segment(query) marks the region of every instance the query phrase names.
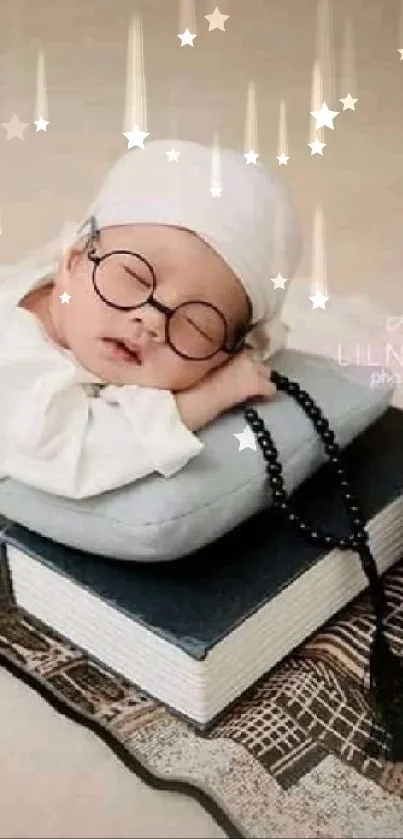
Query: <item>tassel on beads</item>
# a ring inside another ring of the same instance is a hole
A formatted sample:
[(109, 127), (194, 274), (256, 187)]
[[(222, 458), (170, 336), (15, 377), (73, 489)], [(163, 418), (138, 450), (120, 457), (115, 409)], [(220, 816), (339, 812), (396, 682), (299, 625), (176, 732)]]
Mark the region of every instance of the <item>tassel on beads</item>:
[[(377, 622), (371, 646), (370, 657), (370, 681), (368, 697), (374, 717), (384, 731), (385, 744), (382, 750), (386, 758), (396, 762), (403, 761), (403, 662), (392, 650), (386, 637), (381, 623)], [(375, 744), (374, 729), (371, 733), (371, 751), (374, 755)]]

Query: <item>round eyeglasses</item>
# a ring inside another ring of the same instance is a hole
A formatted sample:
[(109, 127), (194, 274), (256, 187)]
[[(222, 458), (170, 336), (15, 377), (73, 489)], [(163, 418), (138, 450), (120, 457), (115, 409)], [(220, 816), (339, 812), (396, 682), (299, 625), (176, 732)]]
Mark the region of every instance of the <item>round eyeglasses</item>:
[(87, 256), (93, 264), (92, 280), (94, 289), (105, 304), (121, 311), (131, 311), (146, 305), (151, 305), (166, 316), (165, 325), (165, 339), (167, 344), (180, 356), (188, 360), (208, 360), (221, 351), (231, 355), (236, 353), (244, 346), (246, 334), (251, 327), (244, 327), (232, 338), (232, 346), (228, 346), (230, 331), (224, 316), (214, 304), (198, 300), (185, 301), (174, 308), (167, 307), (154, 297), (157, 281), (154, 269), (142, 255), (125, 250), (116, 250), (98, 256), (93, 245), (88, 248)]

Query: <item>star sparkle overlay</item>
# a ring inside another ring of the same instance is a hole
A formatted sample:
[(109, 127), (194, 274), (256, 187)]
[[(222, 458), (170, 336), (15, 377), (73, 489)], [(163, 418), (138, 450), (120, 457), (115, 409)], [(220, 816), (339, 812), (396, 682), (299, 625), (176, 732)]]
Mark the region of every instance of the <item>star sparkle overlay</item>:
[(328, 127), (334, 130), (333, 120), (340, 112), (330, 111), (326, 103), (323, 103), (319, 111), (310, 112), (312, 116), (316, 119), (316, 130), (322, 127)]
[(274, 289), (279, 289), (285, 290), (285, 285), (289, 280), (285, 278), (279, 273), (275, 278), (271, 278), (271, 281), (274, 285)]
[(29, 124), (20, 121), (15, 113), (8, 122), (2, 124), (7, 133), (6, 141), (16, 138), (16, 139), (25, 140), (24, 133), (27, 128)]
[(140, 130), (138, 125), (133, 126), (131, 131), (125, 132), (124, 131), (123, 136), (128, 140), (128, 150), (134, 147), (138, 147), (144, 149), (144, 140), (149, 136), (149, 132), (144, 132)]
[(62, 304), (68, 304), (70, 301), (71, 297), (72, 296), (65, 292), (63, 292), (62, 295), (59, 296), (60, 299)]
[(355, 103), (359, 101), (359, 99), (357, 98), (353, 98), (349, 92), (345, 98), (340, 98), (339, 100), (343, 105), (343, 111), (350, 110), (356, 111), (355, 110)]
[(213, 185), (210, 189), (210, 192), (213, 198), (219, 198), (221, 195), (222, 189), (223, 188), (217, 185)]
[(193, 47), (194, 46), (193, 41), (197, 36), (198, 35), (190, 33), (188, 28), (181, 34), (176, 35), (181, 41), (181, 45), (182, 47), (188, 45)]
[(326, 303), (329, 299), (329, 297), (324, 295), (322, 292), (318, 291), (315, 294), (309, 297), (313, 305), (313, 309), (319, 308), (326, 309)]
[(314, 141), (314, 142), (308, 144), (308, 145), (311, 149), (311, 156), (314, 155), (319, 154), (323, 156), (323, 149), (327, 144), (320, 141), (318, 137), (316, 137)]
[(253, 151), (253, 150), (249, 150), (251, 151), (244, 153), (244, 156), (246, 160), (247, 165), (252, 164), (256, 165), (259, 154)]
[(209, 31), (216, 29), (226, 32), (224, 25), (225, 21), (231, 16), (222, 14), (216, 6), (214, 10), (210, 15), (203, 16), (208, 20), (209, 24)]
[(33, 123), (36, 127), (36, 132), (44, 131), (45, 133), (47, 130), (47, 126), (49, 125), (49, 121), (47, 121), (43, 118), (41, 117)]
[(239, 442), (239, 453), (245, 449), (251, 449), (257, 452), (257, 444), (252, 429), (247, 425), (242, 433), (235, 433), (233, 436), (237, 438)]
[(168, 160), (168, 162), (178, 162), (178, 159), (181, 153), (173, 148), (171, 150), (166, 152)]

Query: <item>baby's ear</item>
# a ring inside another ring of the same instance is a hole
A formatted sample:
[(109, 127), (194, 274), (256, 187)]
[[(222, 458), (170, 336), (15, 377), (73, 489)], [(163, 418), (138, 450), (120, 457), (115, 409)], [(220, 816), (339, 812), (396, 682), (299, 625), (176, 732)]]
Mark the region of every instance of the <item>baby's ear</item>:
[(72, 275), (84, 262), (86, 258), (86, 240), (81, 240), (67, 248), (63, 254), (60, 263), (60, 272), (64, 278)]

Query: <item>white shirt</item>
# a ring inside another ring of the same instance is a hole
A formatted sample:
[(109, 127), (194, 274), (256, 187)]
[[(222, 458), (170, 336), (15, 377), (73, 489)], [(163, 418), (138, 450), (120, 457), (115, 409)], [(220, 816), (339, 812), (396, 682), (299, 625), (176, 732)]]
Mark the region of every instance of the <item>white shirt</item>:
[(95, 495), (128, 484), (154, 472), (166, 477), (172, 476), (203, 449), (203, 444), (182, 422), (174, 397), (170, 391), (133, 386), (107, 386), (99, 388), (101, 381), (82, 367), (69, 352), (59, 347), (50, 339), (36, 316), (17, 305), (27, 293), (49, 281), (49, 274), (39, 277), (28, 270), (5, 272), (2, 268), (0, 284), (0, 478), (10, 477), (49, 493), (79, 499)]

